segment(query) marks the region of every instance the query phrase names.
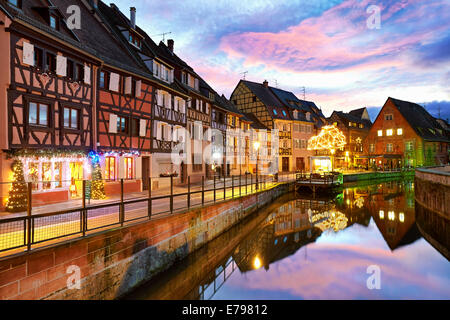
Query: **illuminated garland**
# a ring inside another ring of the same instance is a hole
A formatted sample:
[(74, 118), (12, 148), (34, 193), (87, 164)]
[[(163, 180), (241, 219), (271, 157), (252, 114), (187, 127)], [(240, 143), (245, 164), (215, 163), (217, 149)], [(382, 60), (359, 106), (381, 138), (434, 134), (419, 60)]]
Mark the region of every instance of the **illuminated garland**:
[(54, 149), (38, 149), (34, 150), (26, 149), (20, 149), (22, 150), (11, 151), (7, 153), (7, 159), (18, 158), (56, 158), (77, 157), (86, 157), (86, 152), (81, 150)]
[(346, 145), (346, 138), (344, 134), (335, 126), (331, 125), (332, 126), (324, 126), (321, 131), (317, 136), (313, 136), (308, 142), (308, 150), (329, 150), (333, 153), (337, 149), (342, 147)]
[(23, 165), (21, 161), (15, 160), (12, 165), (13, 179), (9, 192), (9, 195), (6, 206), (6, 211), (11, 212), (21, 212), (27, 210), (27, 185), (25, 181), (23, 169)]
[(102, 179), (102, 174), (99, 155), (96, 152), (92, 151), (88, 154), (91, 160), (92, 168), (92, 174), (91, 195), (91, 199), (97, 200), (101, 200), (106, 198), (105, 187), (104, 183)]

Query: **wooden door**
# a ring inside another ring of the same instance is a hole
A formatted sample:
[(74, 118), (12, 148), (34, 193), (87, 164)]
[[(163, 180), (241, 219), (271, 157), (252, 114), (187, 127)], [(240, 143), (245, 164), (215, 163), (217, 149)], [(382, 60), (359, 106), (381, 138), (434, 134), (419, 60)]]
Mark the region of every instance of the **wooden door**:
[(283, 157), (282, 160), (282, 171), (284, 172), (288, 172), (289, 170), (289, 157)]

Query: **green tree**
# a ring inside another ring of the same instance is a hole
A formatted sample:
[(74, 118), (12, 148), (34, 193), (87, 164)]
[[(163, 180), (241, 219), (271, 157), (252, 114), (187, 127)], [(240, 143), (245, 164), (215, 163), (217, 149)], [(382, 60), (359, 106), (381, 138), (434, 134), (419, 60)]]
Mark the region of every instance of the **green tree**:
[(27, 185), (25, 181), (22, 162), (18, 160), (15, 160), (12, 165), (13, 179), (9, 193), (9, 195), (6, 206), (6, 211), (11, 212), (17, 212), (26, 211), (27, 207)]
[(101, 168), (99, 162), (93, 161), (92, 163), (93, 169), (92, 174), (91, 195), (91, 199), (98, 200), (105, 199), (106, 197), (104, 183), (102, 179), (102, 175)]

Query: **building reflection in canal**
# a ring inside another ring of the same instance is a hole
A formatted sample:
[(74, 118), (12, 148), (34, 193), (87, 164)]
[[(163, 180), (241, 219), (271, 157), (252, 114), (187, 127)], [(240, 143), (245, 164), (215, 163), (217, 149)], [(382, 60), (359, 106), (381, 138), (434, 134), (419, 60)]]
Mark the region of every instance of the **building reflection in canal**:
[[(157, 299), (164, 298), (208, 299), (215, 298), (237, 299), (282, 298), (405, 298), (401, 296), (404, 289), (426, 287), (427, 283), (411, 278), (420, 276), (421, 271), (432, 276), (433, 268), (422, 271), (420, 259), (430, 257), (429, 261), (439, 261), (434, 265), (437, 273), (436, 277), (444, 279), (443, 283), (430, 285), (437, 287), (429, 289), (431, 298), (450, 298), (449, 262), (423, 239), (415, 222), (414, 185), (412, 181), (391, 181), (369, 185), (357, 185), (345, 188), (341, 193), (331, 199), (315, 199), (300, 195), (269, 210), (257, 225), (244, 234), (239, 230), (239, 243), (224, 254), (219, 263), (213, 266), (209, 265), (209, 272), (193, 278), (189, 275), (200, 270), (206, 271), (209, 259), (198, 256), (183, 267), (163, 275), (158, 286), (147, 285), (136, 292), (131, 298)], [(391, 280), (390, 292), (370, 292), (365, 286), (366, 273), (364, 268), (371, 264), (380, 264)], [(174, 284), (182, 281), (189, 284), (182, 296), (171, 294), (166, 284), (169, 277)], [(324, 280), (312, 279), (328, 267), (335, 268), (328, 273), (328, 283), (324, 286), (331, 292), (321, 292), (317, 289)], [(304, 292), (308, 286), (316, 286), (315, 293)], [(395, 268), (402, 268), (404, 272), (396, 277)], [(345, 273), (346, 268), (349, 273), (357, 271), (358, 276)], [(233, 283), (228, 286), (224, 283), (231, 278)], [(312, 259), (308, 260), (308, 254), (313, 251)], [(358, 289), (350, 288), (345, 287), (359, 285)], [(421, 239), (416, 246), (408, 246)], [(272, 273), (272, 266), (280, 270)], [(288, 269), (287, 276), (280, 269)], [(161, 292), (169, 293), (162, 297)]]

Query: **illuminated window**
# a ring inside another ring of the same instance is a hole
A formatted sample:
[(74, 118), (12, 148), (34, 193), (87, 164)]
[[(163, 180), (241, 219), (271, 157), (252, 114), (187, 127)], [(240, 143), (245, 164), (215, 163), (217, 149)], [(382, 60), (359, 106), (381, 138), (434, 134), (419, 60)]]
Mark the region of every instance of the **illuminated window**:
[(393, 150), (393, 144), (389, 143), (386, 145), (386, 152), (392, 152)]
[(406, 151), (413, 151), (414, 148), (413, 141), (407, 141), (406, 144)]
[(129, 157), (125, 157), (124, 162), (125, 160), (125, 178), (128, 179), (133, 179), (133, 158)]
[(62, 162), (55, 162), (54, 165), (54, 174), (55, 188), (59, 188), (62, 187)]
[(384, 219), (384, 212), (385, 211), (381, 210), (380, 209), (379, 214), (380, 219)]
[(387, 131), (386, 129), (386, 135), (388, 136), (392, 136), (393, 134), (393, 130), (392, 129), (388, 129)]
[(404, 222), (404, 213), (402, 212), (400, 213), (399, 214), (399, 220), (400, 222)]
[(382, 130), (378, 130), (378, 136), (382, 136), (383, 135), (383, 131)]
[(375, 150), (375, 145), (374, 144), (370, 144), (369, 147), (369, 152), (373, 153)]
[(274, 115), (277, 115), (277, 112), (274, 108), (273, 111)]
[(42, 165), (42, 179), (43, 183), (42, 185), (43, 189), (49, 189), (51, 188), (52, 174), (52, 163), (50, 162), (43, 162)]
[(109, 156), (105, 158), (105, 179), (110, 180), (115, 180), (116, 176), (115, 163), (115, 157)]
[(391, 220), (395, 220), (395, 212), (393, 211), (389, 211), (388, 214), (388, 219)]
[(397, 135), (402, 135), (403, 133), (403, 129), (402, 128), (398, 128), (397, 131)]
[(393, 120), (393, 115), (391, 114), (386, 114), (385, 116), (385, 120)]

